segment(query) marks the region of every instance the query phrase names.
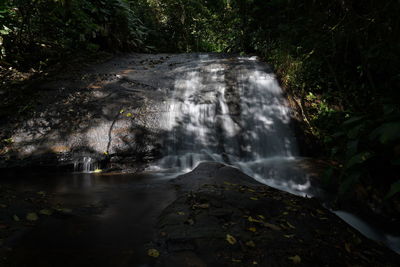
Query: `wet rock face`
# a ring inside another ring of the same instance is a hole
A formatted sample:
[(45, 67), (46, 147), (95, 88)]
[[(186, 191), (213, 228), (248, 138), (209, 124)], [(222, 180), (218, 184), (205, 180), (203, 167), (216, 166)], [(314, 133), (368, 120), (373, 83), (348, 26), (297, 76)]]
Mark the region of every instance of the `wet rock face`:
[(14, 124), (7, 123), (1, 127), (1, 132), (8, 133), (3, 138), (9, 141), (1, 143), (0, 152), (0, 167), (25, 166), (42, 166), (71, 165), (73, 161), (85, 156), (89, 156), (100, 163), (114, 156), (112, 167), (120, 167), (127, 164), (127, 159), (135, 161), (148, 161), (157, 156), (159, 152), (160, 114), (164, 112), (165, 106), (163, 102), (173, 87), (176, 66), (191, 59), (184, 56), (131, 54), (119, 57), (101, 65), (94, 66), (78, 74), (64, 75), (60, 78), (56, 77), (51, 81), (34, 88), (42, 93), (29, 114)]
[[(240, 165), (242, 160), (256, 166), (261, 159), (277, 156), (285, 157), (296, 155), (295, 139), (290, 130), (289, 120), (290, 114), (278, 83), (271, 69), (265, 64), (252, 57), (241, 57), (218, 54), (189, 54), (167, 55), (130, 54), (115, 58), (108, 62), (74, 74), (56, 77), (50, 82), (40, 84), (34, 89), (41, 92), (29, 114), (15, 123), (2, 126), (0, 138), (9, 142), (2, 142), (0, 149), (0, 167), (27, 165), (36, 166), (72, 165), (81, 166), (80, 162), (94, 162), (98, 165), (119, 169), (137, 161), (148, 162), (159, 156), (165, 156), (165, 164), (159, 164), (163, 169), (175, 167), (181, 170), (192, 169), (201, 161), (211, 160)], [(254, 172), (255, 166), (248, 169)]]
[(218, 163), (202, 163), (192, 172), (179, 177), (174, 181), (179, 193), (177, 199), (163, 211), (157, 225), (157, 234), (154, 241), (155, 247), (160, 253), (157, 266), (291, 266), (295, 264), (301, 266), (394, 266), (399, 262), (399, 256), (391, 251), (367, 239), (348, 226), (313, 199), (301, 198), (257, 183), (238, 170)]

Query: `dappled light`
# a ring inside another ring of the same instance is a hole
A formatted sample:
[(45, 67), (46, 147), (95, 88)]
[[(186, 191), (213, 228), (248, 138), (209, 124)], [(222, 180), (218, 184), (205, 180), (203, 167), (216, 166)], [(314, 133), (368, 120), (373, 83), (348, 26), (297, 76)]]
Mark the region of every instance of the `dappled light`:
[(178, 76), (175, 81), (171, 98), (166, 104), (167, 110), (162, 116), (162, 121), (167, 132), (162, 153), (162, 159), (150, 165), (149, 170), (153, 170), (182, 173), (190, 171), (202, 161), (212, 161), (223, 162), (240, 168), (246, 173), (261, 182), (277, 188), (297, 194), (312, 196), (311, 183), (306, 173), (299, 168), (289, 171), (293, 157), (298, 155), (296, 141), (290, 128), (290, 110), (283, 96), (282, 91), (274, 74), (254, 57), (230, 57), (226, 58), (214, 55), (200, 54), (198, 59), (194, 58), (191, 62), (177, 69)]
[(109, 267), (230, 266), (398, 266), (400, 259), (400, 109), (399, 103), (400, 6), (397, 0), (383, 1), (245, 0), (38, 0), (5, 0), (0, 5), (0, 266), (60, 267), (83, 266)]

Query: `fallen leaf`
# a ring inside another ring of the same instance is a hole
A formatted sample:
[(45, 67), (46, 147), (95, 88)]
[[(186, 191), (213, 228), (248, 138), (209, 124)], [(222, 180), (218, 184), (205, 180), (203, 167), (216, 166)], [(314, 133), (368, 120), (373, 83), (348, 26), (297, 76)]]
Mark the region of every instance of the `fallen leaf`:
[(236, 263), (243, 262), (239, 259), (232, 258), (232, 262), (238, 262)]
[(29, 221), (37, 221), (39, 217), (38, 216), (36, 213), (29, 213), (26, 215), (26, 219)]
[(134, 115), (132, 113), (128, 113), (127, 112), (126, 117), (132, 117)]
[(250, 197), (251, 200), (258, 200), (258, 198), (256, 197)]
[(251, 227), (247, 229), (252, 232), (256, 232), (258, 230), (254, 227)]
[(264, 223), (264, 226), (273, 230), (280, 231), (281, 229), (281, 228), (275, 225), (268, 223)]
[(151, 258), (152, 257), (156, 258), (160, 256), (160, 254), (158, 250), (154, 249), (148, 249), (148, 254)]
[(65, 208), (58, 208), (57, 211), (64, 213), (70, 213), (73, 211), (71, 209)]
[(13, 217), (14, 221), (18, 221), (16, 222), (20, 221), (20, 219), (17, 215), (13, 215)]
[(190, 225), (194, 225), (194, 223), (195, 223), (193, 219), (189, 219), (185, 222)]
[(207, 203), (203, 203), (205, 204), (197, 204), (193, 205), (193, 208), (197, 208), (208, 209), (209, 208), (209, 204)]
[(37, 194), (43, 196), (47, 194), (43, 191), (39, 191), (38, 193), (37, 191)]
[(119, 112), (120, 114), (124, 113), (124, 109), (121, 109)]
[(291, 238), (295, 236), (293, 235), (284, 235), (284, 237), (289, 238)]
[(39, 214), (45, 215), (49, 215), (48, 216), (52, 214), (52, 211), (47, 209), (43, 209), (39, 211)]
[(180, 211), (176, 213), (179, 215), (185, 215), (185, 213)]
[(249, 241), (245, 243), (247, 247), (248, 246), (251, 247), (255, 247), (256, 246), (254, 242), (253, 241)]
[(291, 261), (295, 264), (301, 263), (301, 257), (297, 255), (296, 255), (292, 257), (288, 257), (288, 259), (293, 260)]
[(262, 223), (262, 221), (257, 219), (252, 218), (254, 217), (249, 216), (248, 219), (249, 222), (253, 222)]
[(286, 222), (289, 227), (293, 229), (295, 229), (295, 227), (293, 225), (288, 222)]
[(254, 265), (258, 265), (258, 262), (257, 261), (253, 261), (252, 264)]
[(232, 245), (236, 244), (237, 242), (236, 238), (229, 234), (227, 234), (226, 237), (227, 242), (231, 244)]
[(320, 214), (324, 215), (325, 213), (321, 210), (317, 209), (316, 211)]
[(258, 215), (258, 217), (264, 220), (265, 220), (265, 217), (262, 215)]
[(167, 236), (167, 233), (165, 232), (161, 232), (160, 235), (163, 236)]
[(348, 253), (351, 253), (351, 245), (349, 243), (345, 243), (345, 248)]

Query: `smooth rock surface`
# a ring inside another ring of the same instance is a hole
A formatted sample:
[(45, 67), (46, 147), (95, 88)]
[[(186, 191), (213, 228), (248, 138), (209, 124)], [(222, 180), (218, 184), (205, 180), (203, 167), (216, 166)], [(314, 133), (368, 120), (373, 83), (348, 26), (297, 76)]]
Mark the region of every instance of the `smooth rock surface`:
[(193, 171), (177, 178), (173, 182), (179, 190), (178, 198), (165, 209), (159, 219), (154, 244), (161, 254), (157, 266), (317, 266), (398, 266), (400, 256), (382, 246), (364, 237), (322, 206), (314, 199), (301, 198), (258, 183), (235, 168), (216, 163), (202, 163)]

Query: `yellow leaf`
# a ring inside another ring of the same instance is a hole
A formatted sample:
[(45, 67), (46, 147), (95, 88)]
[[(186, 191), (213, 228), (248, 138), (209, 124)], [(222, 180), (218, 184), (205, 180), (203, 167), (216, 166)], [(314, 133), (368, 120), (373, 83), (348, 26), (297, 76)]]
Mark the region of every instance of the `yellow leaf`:
[(258, 198), (256, 197), (250, 197), (251, 200), (258, 200)]
[(237, 242), (236, 238), (229, 234), (227, 234), (226, 237), (227, 242), (231, 244), (232, 245), (236, 244)]
[(152, 257), (156, 258), (160, 256), (160, 254), (158, 250), (154, 249), (148, 249), (148, 254), (151, 258)]
[(43, 209), (38, 212), (43, 215), (48, 215), (48, 216), (52, 214), (52, 211), (47, 209)]
[(284, 237), (289, 238), (291, 238), (295, 236), (293, 235), (284, 235)]
[(257, 261), (253, 261), (252, 264), (254, 265), (258, 265), (258, 262)]
[(254, 217), (249, 216), (248, 219), (249, 222), (253, 222), (262, 223), (262, 221), (257, 219), (252, 218)]
[(119, 113), (121, 114), (124, 113), (124, 109), (121, 109)]
[(293, 225), (288, 222), (286, 222), (289, 227), (293, 229), (295, 229), (295, 227)]
[(351, 253), (351, 248), (350, 244), (346, 243), (345, 244), (345, 248), (348, 253)]
[(316, 211), (320, 214), (324, 215), (325, 213), (321, 210), (317, 209)]
[(279, 231), (280, 229), (281, 231), (281, 228), (275, 225), (268, 223), (264, 223), (264, 226), (273, 230)]
[(263, 215), (259, 215), (257, 216), (263, 220), (265, 220), (265, 217)]
[(195, 208), (208, 209), (209, 208), (209, 204), (208, 203), (204, 203), (202, 204), (197, 204), (193, 205), (193, 208)]
[(127, 112), (126, 117), (132, 117), (134, 115), (132, 113), (128, 113)]
[(100, 169), (96, 169), (95, 168), (94, 173), (101, 173), (103, 171)]
[(232, 262), (235, 262), (238, 263), (242, 261), (239, 259), (232, 258)]
[(109, 154), (106, 150), (104, 153), (104, 155), (108, 155)]
[(180, 211), (176, 213), (179, 215), (185, 215), (185, 213)]
[(253, 241), (249, 241), (245, 243), (247, 247), (248, 246), (251, 247), (255, 247), (256, 246), (254, 242)]
[(288, 257), (288, 259), (293, 260), (291, 261), (295, 264), (301, 263), (301, 257), (297, 255), (296, 255), (292, 257)]
[(254, 227), (251, 227), (247, 229), (252, 232), (256, 232), (258, 230)]
[(36, 213), (29, 213), (26, 215), (26, 219), (29, 221), (34, 221), (38, 220), (39, 217), (38, 216)]

